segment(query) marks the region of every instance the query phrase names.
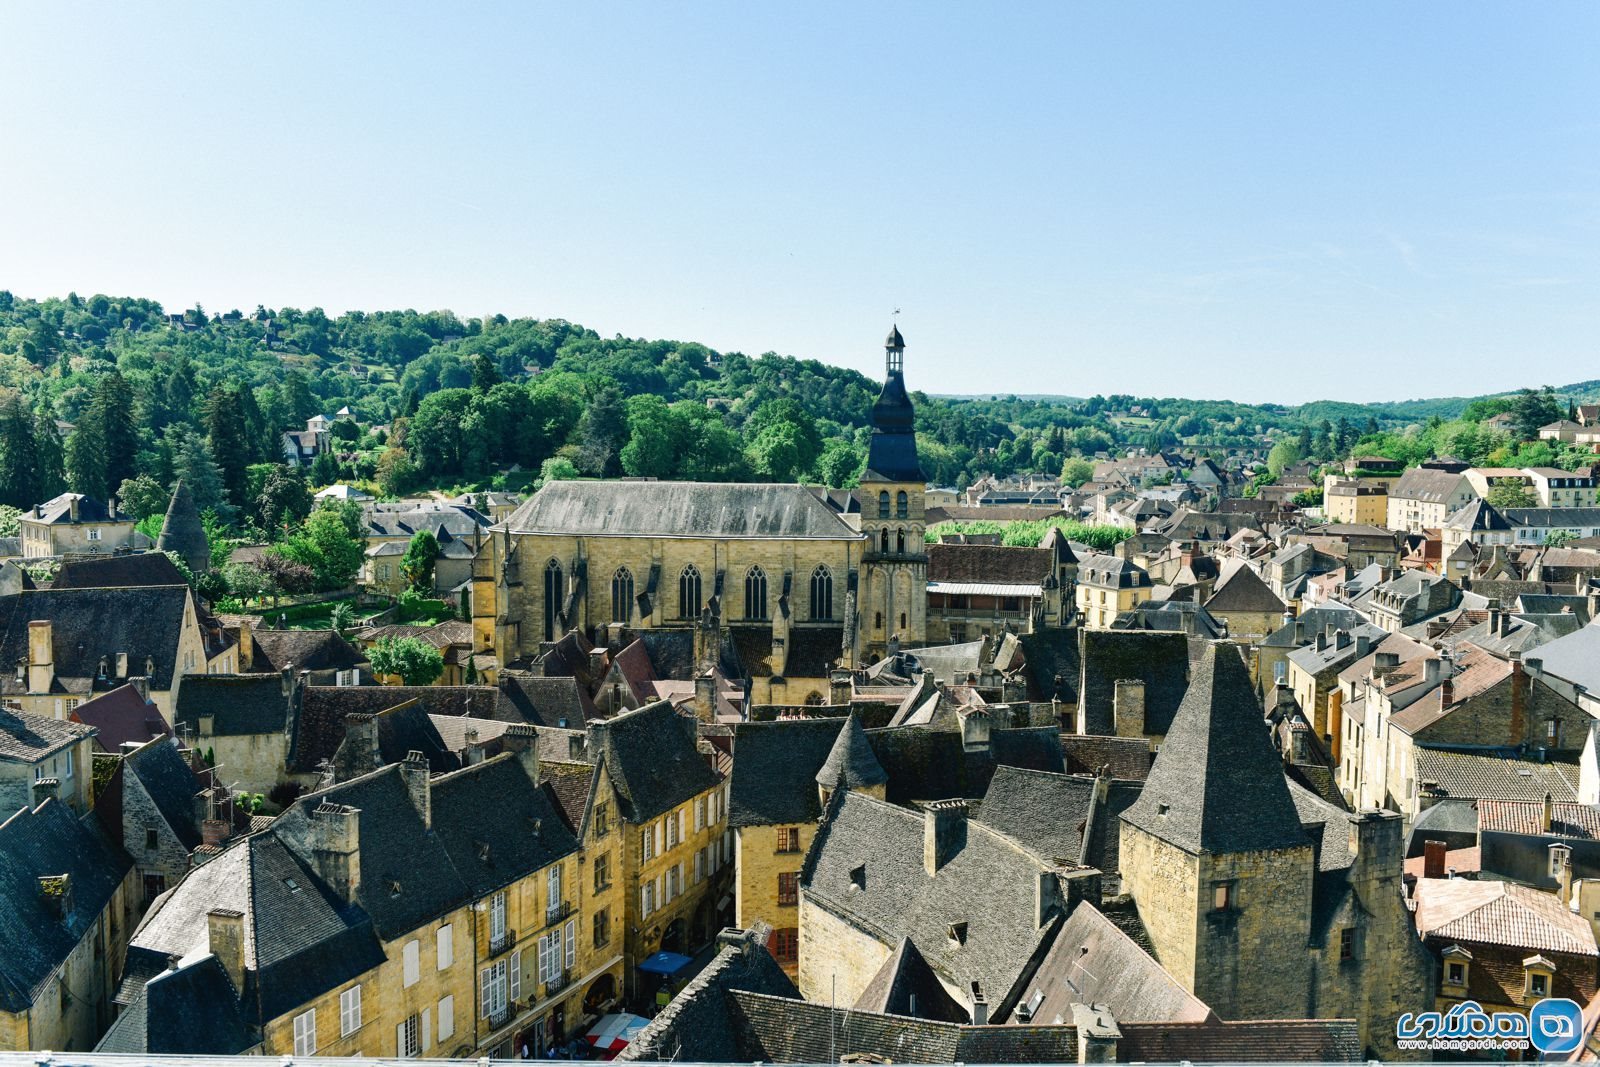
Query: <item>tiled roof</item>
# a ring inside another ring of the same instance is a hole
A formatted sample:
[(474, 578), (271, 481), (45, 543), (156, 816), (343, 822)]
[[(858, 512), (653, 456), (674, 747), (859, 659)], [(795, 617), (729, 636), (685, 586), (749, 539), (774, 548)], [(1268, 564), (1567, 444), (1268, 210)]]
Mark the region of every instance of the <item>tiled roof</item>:
[(1082, 673), (1078, 712), (1085, 733), (1115, 735), (1113, 712), (1116, 681), (1143, 680), (1145, 733), (1159, 735), (1168, 732), (1189, 683), (1189, 641), (1184, 633), (1164, 631), (1081, 630)]
[(335, 754), (345, 735), (345, 717), (352, 713), (375, 714), (416, 699), (426, 714), (492, 716), (498, 702), (498, 690), (487, 686), (305, 686), (302, 691), (289, 760), (290, 770), (300, 773), (314, 773)]
[(1420, 935), (1445, 941), (1462, 941), (1511, 947), (1521, 950), (1546, 951), (1588, 956), (1600, 955), (1593, 932), (1586, 918), (1573, 913), (1553, 894), (1502, 880), (1446, 879), (1421, 879), (1415, 888), (1416, 924)]
[[(578, 850), (578, 841), (551, 797), (529, 781), (523, 763), (514, 756), (502, 756), (432, 780), (433, 832), (438, 836), (458, 874), (465, 880), (471, 896), (479, 899)], [(584, 890), (580, 884), (563, 887), (571, 900), (576, 901)]]
[(1078, 701), (1078, 687), (1081, 670), (1077, 632), (1073, 629), (1048, 627), (1018, 636), (1024, 658), (1023, 675), (1026, 682), (1028, 700), (1035, 702), (1048, 702), (1054, 698), (1073, 705)]
[(124, 775), (132, 774), (137, 777), (164, 820), (187, 851), (192, 851), (201, 844), (195, 800), (205, 786), (172, 742), (162, 740), (149, 743), (123, 757), (122, 768)]
[(812, 718), (760, 723), (738, 723), (734, 728), (734, 756), (729, 799), (729, 823), (735, 827), (814, 822), (821, 813), (817, 777), (847, 720), (837, 718)]
[(901, 938), (893, 953), (887, 958), (857, 998), (853, 1010), (883, 1014), (892, 1014), (946, 1022), (963, 1023), (969, 1020), (968, 1011), (947, 992), (937, 976), (909, 938)]
[(852, 713), (832, 733), (827, 751), (811, 781), (824, 788), (832, 789), (841, 785), (849, 790), (884, 784), (889, 777), (877, 758), (857, 715)]
[(551, 677), (530, 674), (522, 671), (505, 670), (499, 673), (497, 684), (507, 709), (515, 711), (519, 720), (541, 726), (565, 728), (583, 727), (589, 713), (595, 711), (586, 692), (581, 690), (576, 679), (570, 675)]
[(1222, 641), (1208, 645), (1138, 800), (1122, 816), (1127, 823), (1192, 853), (1222, 853), (1302, 847), (1308, 843), (1283, 775), (1280, 757), (1271, 741), (1261, 707), (1237, 647)]
[[(88, 937), (133, 864), (129, 856), (105, 834), (93, 815), (79, 820), (63, 802), (51, 799), (34, 809), (22, 808), (0, 825), (0, 954), (0, 1008), (13, 1014), (31, 1011), (34, 1001), (56, 992), (48, 984), (83, 938)], [(39, 877), (69, 874), (72, 906), (65, 919), (56, 916), (42, 898)]]
[[(906, 936), (917, 944), (930, 965), (959, 990), (978, 982), (994, 1003), (1003, 1002), (1049, 933), (1049, 924), (1040, 925), (1035, 895), (1039, 874), (1054, 867), (961, 812), (965, 839), (934, 875), (927, 872), (924, 861), (924, 816), (859, 793), (836, 792), (827, 819), (820, 825), (800, 877), (809, 901), (871, 935), (887, 950)], [(952, 938), (951, 928), (965, 923), (964, 938)]]
[(351, 669), (366, 662), (364, 654), (334, 630), (276, 630), (257, 629), (252, 632), (255, 649), (252, 671), (280, 671), (292, 665), (297, 670), (317, 671)]
[(1129, 1022), (1182, 1021), (1202, 1022), (1215, 1017), (1209, 1007), (1188, 991), (1145, 950), (1087, 900), (1079, 904), (1067, 920), (1033, 976), (1024, 987), (1017, 1003), (1033, 1007), (1028, 1022), (1044, 1025), (1072, 1022), (1072, 1004), (1091, 1004), (1110, 1011), (1119, 1024)]
[(198, 734), (202, 715), (213, 716), (213, 732), (226, 736), (244, 736), (282, 733), (288, 720), (289, 697), (283, 677), (276, 673), (264, 674), (224, 675), (199, 674), (186, 676), (174, 708), (174, 721), (180, 730), (186, 728)]
[[(89, 692), (94, 688), (110, 688), (120, 680), (98, 680), (100, 661), (106, 659), (108, 671), (114, 672), (119, 652), (126, 654), (129, 674), (144, 675), (146, 659), (152, 660), (151, 689), (161, 693), (172, 688), (185, 611), (192, 595), (187, 586), (93, 588), (34, 590), (0, 598), (0, 662), (15, 664), (27, 656), (29, 622), (51, 621), (57, 692)], [(26, 691), (10, 670), (0, 673), (0, 692), (8, 694)]]
[(719, 778), (696, 748), (693, 720), (679, 715), (668, 702), (660, 702), (590, 725), (595, 757), (604, 757), (608, 773), (621, 801), (621, 816), (630, 823), (642, 824), (713, 787)]
[(1049, 863), (1066, 868), (1089, 864), (1085, 842), (1094, 808), (1095, 781), (1092, 777), (1001, 767), (996, 770), (974, 819), (1015, 841)]
[(240, 996), (217, 957), (208, 955), (170, 970), (161, 970), (140, 987), (135, 1000), (122, 1011), (95, 1049), (97, 1053), (132, 1055), (152, 1054), (173, 1056), (196, 1055), (222, 1056), (242, 1054), (258, 1043), (240, 1005)]
[(865, 536), (851, 528), (805, 486), (786, 484), (594, 481), (555, 481), (546, 484), (506, 520), (504, 525), (514, 533), (540, 533), (647, 536), (711, 538), (760, 538), (860, 540)]
[(98, 749), (108, 752), (118, 752), (125, 742), (143, 743), (156, 736), (169, 735), (171, 731), (156, 705), (146, 700), (131, 683), (119, 687), (79, 705), (71, 714), (72, 720), (94, 727), (98, 732), (95, 741)]
[(1446, 502), (1456, 491), (1463, 479), (1462, 474), (1428, 468), (1416, 467), (1405, 471), (1400, 478), (1389, 486), (1389, 498), (1412, 499), (1432, 503)]
[(1547, 793), (1564, 800), (1576, 799), (1577, 765), (1569, 763), (1539, 763), (1491, 753), (1456, 752), (1438, 749), (1415, 748), (1416, 778), (1423, 790), (1433, 796), (1472, 799), (1542, 800)]
[(5, 706), (0, 706), (0, 759), (34, 763), (96, 733), (95, 728), (84, 724), (27, 713)]
[(1478, 830), (1544, 837), (1555, 837), (1593, 841), (1600, 840), (1600, 808), (1574, 801), (1553, 801), (1551, 826), (1546, 830), (1543, 821), (1544, 806), (1543, 801), (1482, 799), (1478, 803)]
[(68, 492), (59, 495), (29, 511), (24, 511), (22, 516), (25, 520), (50, 524), (69, 524), (74, 521), (71, 515), (71, 507), (74, 500), (78, 503), (77, 523), (131, 522), (133, 517), (119, 512), (113, 516), (104, 502), (81, 494)]
[(1066, 734), (1061, 735), (1065, 771), (1074, 774), (1098, 774), (1104, 768), (1114, 779), (1143, 782), (1148, 776), (1152, 762), (1152, 754), (1149, 740), (1145, 738), (1124, 738), (1101, 735)]
[(50, 584), (50, 589), (57, 590), (92, 588), (153, 586), (183, 586), (187, 581), (163, 552), (153, 552), (63, 560)]
[(941, 543), (929, 545), (927, 578), (931, 582), (978, 583), (1038, 586), (1051, 576), (1053, 560), (1049, 549), (987, 545)]
[(1206, 609), (1214, 614), (1220, 612), (1283, 613), (1285, 605), (1250, 566), (1241, 561), (1230, 561), (1213, 593), (1205, 602)]

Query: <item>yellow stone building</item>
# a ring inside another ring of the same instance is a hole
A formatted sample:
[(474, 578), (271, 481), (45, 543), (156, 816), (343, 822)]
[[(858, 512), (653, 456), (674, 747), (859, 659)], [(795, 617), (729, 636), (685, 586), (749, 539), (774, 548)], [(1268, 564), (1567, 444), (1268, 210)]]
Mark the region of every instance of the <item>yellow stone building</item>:
[[(508, 729), (506, 754), (433, 779), (420, 755), (301, 799), (265, 831), (247, 837), (190, 873), (150, 916), (133, 941), (124, 988), (138, 995), (101, 1044), (103, 1051), (156, 1052), (186, 1020), (162, 1013), (172, 985), (185, 984), (205, 1012), (207, 1035), (189, 1040), (194, 1051), (295, 1056), (450, 1057), (542, 1055), (547, 1046), (565, 1042), (615, 1000), (623, 959), (614, 941), (593, 936), (594, 917), (617, 907), (621, 896), (609, 885), (596, 891), (586, 875), (590, 854), (542, 787), (532, 727)], [(212, 964), (165, 972), (172, 954)]]
[(696, 632), (696, 674), (728, 662), (751, 680), (754, 703), (821, 703), (826, 699), (830, 666), (851, 666), (881, 656), (893, 635), (905, 646), (921, 645), (926, 637), (927, 571), (922, 473), (917, 461), (912, 406), (903, 381), (903, 340), (896, 329), (887, 340), (887, 378), (875, 408), (866, 468), (857, 497), (846, 499), (806, 485), (627, 481), (549, 483), (491, 531), (473, 568), (474, 652), (492, 653), (500, 666), (527, 663), (572, 629), (601, 644), (624, 630), (673, 629)]
[(1110, 629), (1118, 615), (1152, 598), (1152, 583), (1149, 575), (1134, 563), (1119, 556), (1095, 553), (1079, 561), (1074, 592), (1075, 605), (1083, 626), (1090, 629)]

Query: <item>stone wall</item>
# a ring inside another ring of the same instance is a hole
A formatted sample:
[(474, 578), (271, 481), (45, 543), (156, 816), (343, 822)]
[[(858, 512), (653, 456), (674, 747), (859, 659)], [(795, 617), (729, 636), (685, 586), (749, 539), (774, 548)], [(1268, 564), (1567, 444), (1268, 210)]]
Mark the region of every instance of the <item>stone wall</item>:
[(797, 984), (804, 999), (823, 1004), (852, 1005), (892, 952), (891, 948), (880, 943), (868, 934), (850, 925), (812, 901), (802, 892), (799, 910), (800, 954)]

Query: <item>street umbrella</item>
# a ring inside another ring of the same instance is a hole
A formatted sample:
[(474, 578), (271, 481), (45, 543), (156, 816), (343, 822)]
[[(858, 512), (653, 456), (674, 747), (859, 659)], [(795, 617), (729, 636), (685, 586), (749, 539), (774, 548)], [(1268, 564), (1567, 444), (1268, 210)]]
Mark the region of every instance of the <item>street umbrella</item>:
[(602, 1016), (585, 1035), (585, 1039), (609, 1059), (626, 1047), (649, 1022), (646, 1018), (630, 1013), (615, 1013)]

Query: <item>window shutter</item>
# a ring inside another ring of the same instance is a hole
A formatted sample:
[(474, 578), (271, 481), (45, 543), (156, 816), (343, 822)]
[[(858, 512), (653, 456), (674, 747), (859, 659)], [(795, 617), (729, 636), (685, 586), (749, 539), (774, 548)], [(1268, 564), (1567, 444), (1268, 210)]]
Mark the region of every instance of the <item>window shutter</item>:
[(520, 999), (521, 993), (522, 963), (522, 951), (516, 951), (511, 954), (509, 964), (510, 968), (509, 989), (509, 996), (511, 1000)]
[(683, 841), (685, 837), (685, 822), (686, 824), (685, 812), (682, 808), (677, 813), (677, 817), (678, 841)]
[(453, 1036), (454, 1032), (453, 1005), (453, 995), (447, 995), (440, 1000), (438, 1006), (438, 1035), (441, 1042)]
[(641, 831), (640, 844), (640, 861), (645, 862), (649, 860), (650, 856), (650, 852), (651, 834), (650, 829), (647, 827)]
[(453, 961), (453, 925), (445, 924), (438, 930), (437, 953), (437, 969), (442, 970), (450, 966)]
[(432, 1044), (431, 1017), (429, 1008), (424, 1008), (421, 1013), (421, 1034), (419, 1046), (419, 1053), (427, 1050)]
[(407, 1056), (406, 1037), (406, 1024), (403, 1022), (396, 1026), (396, 1056), (403, 1058)]
[(664, 840), (665, 842), (665, 827), (664, 820), (658, 820), (655, 824), (655, 836), (656, 854), (659, 855), (665, 851)]
[(491, 1012), (491, 989), (492, 983), (491, 976), (494, 968), (490, 967), (480, 972), (480, 994), (481, 1014), (487, 1018)]
[(569, 919), (565, 927), (565, 965), (570, 971), (575, 965), (576, 921)]

